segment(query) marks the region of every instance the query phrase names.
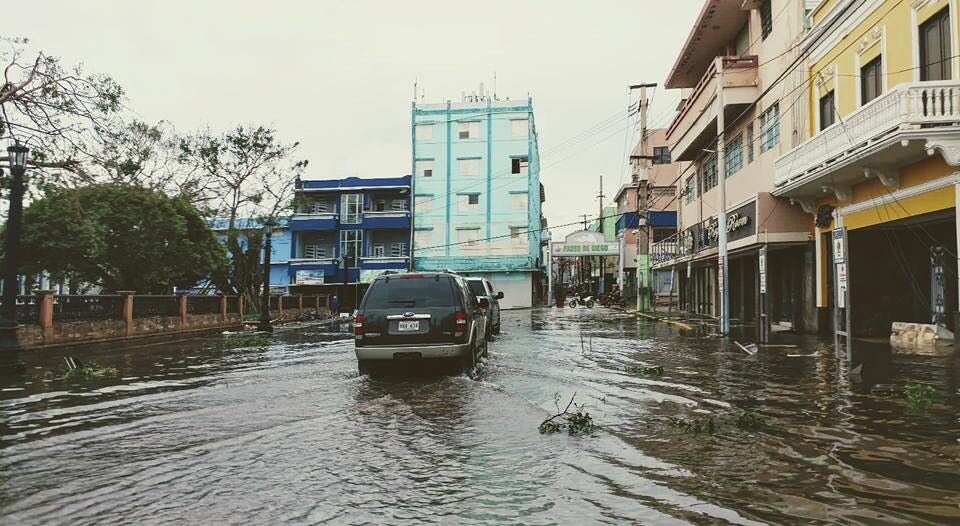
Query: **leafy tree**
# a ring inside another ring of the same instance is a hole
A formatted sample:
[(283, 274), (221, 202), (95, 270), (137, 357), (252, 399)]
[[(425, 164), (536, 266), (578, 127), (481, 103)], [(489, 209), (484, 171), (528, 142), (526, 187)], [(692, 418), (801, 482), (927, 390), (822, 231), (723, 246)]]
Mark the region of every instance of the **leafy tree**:
[(48, 272), (56, 279), (73, 279), (101, 286), (107, 291), (132, 290), (141, 293), (170, 293), (173, 287), (189, 287), (210, 276), (222, 275), (227, 268), (226, 254), (207, 224), (193, 206), (181, 197), (169, 197), (157, 191), (125, 184), (98, 184), (75, 189), (59, 189), (32, 203), (25, 209), (21, 257), (24, 273)]
[(182, 139), (180, 145), (180, 159), (182, 163), (196, 166), (208, 182), (206, 189), (221, 199), (214, 207), (219, 215), (228, 219), (226, 246), (230, 256), (230, 270), (223, 283), (218, 283), (221, 289), (236, 294), (243, 294), (250, 305), (256, 305), (257, 290), (264, 280), (260, 260), (263, 243), (263, 230), (246, 228), (237, 220), (247, 217), (259, 220), (261, 224), (274, 223), (291, 207), (295, 181), (307, 166), (307, 161), (294, 159), (298, 143), (286, 144), (277, 139), (275, 130), (261, 126), (253, 127), (239, 126), (218, 136), (207, 131)]

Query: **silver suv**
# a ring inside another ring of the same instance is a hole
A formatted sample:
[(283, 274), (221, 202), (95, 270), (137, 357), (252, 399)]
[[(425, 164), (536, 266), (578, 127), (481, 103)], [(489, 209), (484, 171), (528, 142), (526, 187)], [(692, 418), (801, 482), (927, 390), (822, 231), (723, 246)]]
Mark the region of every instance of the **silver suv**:
[(486, 336), (488, 340), (492, 339), (492, 334), (500, 334), (501, 324), (501, 320), (499, 299), (504, 297), (503, 291), (495, 293), (490, 281), (484, 278), (475, 277), (466, 278), (471, 290), (476, 295), (478, 302), (485, 298), (489, 306), (487, 309), (487, 329)]

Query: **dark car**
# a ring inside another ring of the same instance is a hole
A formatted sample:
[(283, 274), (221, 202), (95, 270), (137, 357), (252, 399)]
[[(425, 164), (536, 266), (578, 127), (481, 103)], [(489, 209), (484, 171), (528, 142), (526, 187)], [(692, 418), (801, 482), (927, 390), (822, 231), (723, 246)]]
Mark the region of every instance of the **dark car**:
[(489, 303), (477, 299), (464, 278), (454, 274), (429, 272), (396, 274), (381, 276), (375, 279), (366, 292), (355, 317), (355, 350), (361, 374), (367, 373), (372, 366), (385, 366), (399, 360), (429, 360), (440, 359), (457, 362), (464, 370), (472, 370), (479, 358), (487, 354), (486, 327), (486, 309)]
[(486, 335), (489, 341), (492, 337), (492, 335), (500, 333), (501, 324), (500, 319), (500, 307), (499, 300), (504, 298), (503, 292), (495, 292), (490, 281), (484, 278), (476, 277), (468, 277), (466, 279), (472, 291), (477, 297), (478, 301), (483, 298), (487, 299), (489, 306), (487, 309), (487, 330)]

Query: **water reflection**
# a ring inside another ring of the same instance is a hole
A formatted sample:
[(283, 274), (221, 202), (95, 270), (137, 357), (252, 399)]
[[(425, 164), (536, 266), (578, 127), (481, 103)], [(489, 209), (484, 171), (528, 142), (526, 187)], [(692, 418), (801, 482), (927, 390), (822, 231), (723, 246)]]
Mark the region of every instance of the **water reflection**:
[[(415, 374), (372, 378), (358, 376), (348, 328), (305, 327), (276, 334), (270, 346), (226, 346), (221, 338), (76, 352), (79, 358), (117, 368), (120, 376), (89, 381), (57, 380), (62, 355), (45, 352), (22, 357), (23, 370), (0, 372), (0, 508), (4, 522), (23, 524), (188, 521), (403, 523), (670, 523), (903, 523), (960, 521), (960, 458), (956, 354), (920, 357), (861, 344), (854, 358), (865, 365), (857, 376), (821, 341), (795, 336), (750, 357), (728, 342), (599, 308), (504, 312), (503, 331), (475, 379), (409, 364)], [(555, 394), (566, 400), (575, 394), (603, 429), (592, 438), (539, 434), (536, 427), (553, 409)], [(727, 419), (746, 409), (768, 419), (768, 430), (744, 431), (726, 421), (714, 434), (686, 434), (669, 423), (671, 417)], [(941, 396), (927, 412), (910, 412), (903, 397), (871, 395), (873, 385), (919, 383), (934, 385)], [(664, 376), (644, 377), (629, 370), (662, 365)]]

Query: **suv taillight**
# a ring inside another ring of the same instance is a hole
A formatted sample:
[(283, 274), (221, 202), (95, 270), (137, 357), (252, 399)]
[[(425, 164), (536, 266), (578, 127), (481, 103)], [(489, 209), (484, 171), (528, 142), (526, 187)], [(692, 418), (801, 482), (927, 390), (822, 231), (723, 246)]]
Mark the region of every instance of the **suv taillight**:
[(363, 336), (364, 332), (363, 324), (364, 320), (364, 316), (358, 313), (355, 317), (354, 322), (354, 330), (356, 336)]
[(466, 317), (465, 313), (461, 311), (457, 311), (454, 316), (455, 320), (455, 331), (454, 336), (458, 338), (463, 336), (466, 326)]

